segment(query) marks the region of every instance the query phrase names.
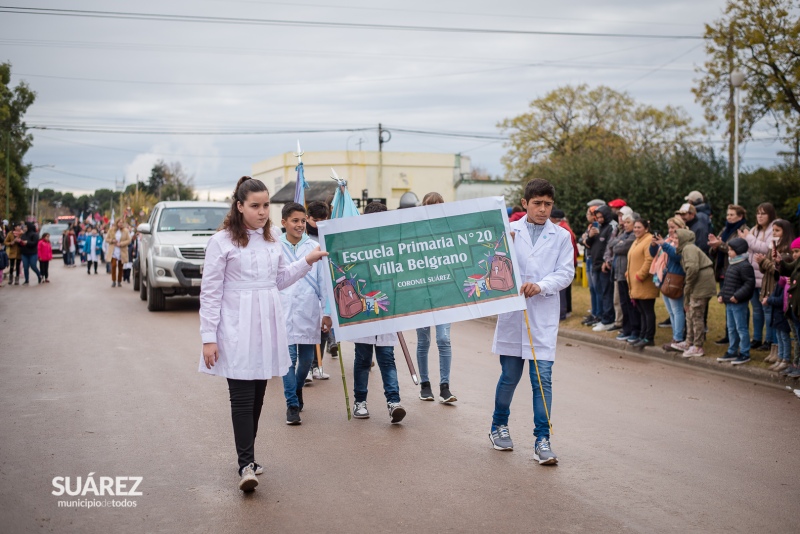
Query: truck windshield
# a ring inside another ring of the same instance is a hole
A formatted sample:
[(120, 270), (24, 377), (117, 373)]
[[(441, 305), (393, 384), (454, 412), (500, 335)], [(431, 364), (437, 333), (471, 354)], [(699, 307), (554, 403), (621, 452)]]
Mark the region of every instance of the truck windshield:
[(216, 231), (221, 225), (224, 218), (227, 214), (229, 210), (226, 208), (217, 208), (209, 207), (207, 208), (167, 208), (163, 210), (160, 217), (158, 227), (158, 231), (162, 232), (173, 231)]

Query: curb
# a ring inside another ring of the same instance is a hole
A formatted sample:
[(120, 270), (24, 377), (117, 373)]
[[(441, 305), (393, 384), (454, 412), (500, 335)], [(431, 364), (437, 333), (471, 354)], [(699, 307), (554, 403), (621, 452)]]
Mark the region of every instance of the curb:
[[(713, 358), (706, 357), (685, 359), (678, 352), (666, 352), (657, 347), (645, 347), (641, 349), (632, 348), (628, 343), (598, 336), (588, 333), (560, 327), (558, 336), (602, 348), (611, 349), (622, 354), (651, 360), (655, 360), (677, 366), (705, 371), (709, 373), (755, 383), (783, 390), (799, 388), (798, 381), (767, 370), (745, 366), (733, 366), (729, 364), (717, 362)], [(489, 324), (496, 324), (496, 316), (479, 319)]]

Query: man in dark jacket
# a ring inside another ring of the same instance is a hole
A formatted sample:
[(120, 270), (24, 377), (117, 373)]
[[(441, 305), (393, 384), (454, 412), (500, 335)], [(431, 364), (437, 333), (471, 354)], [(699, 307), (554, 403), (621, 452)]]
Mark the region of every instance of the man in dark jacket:
[(717, 301), (726, 305), (726, 313), (729, 347), (725, 355), (717, 359), (718, 362), (730, 362), (734, 365), (746, 364), (750, 359), (750, 341), (748, 303), (755, 290), (755, 274), (753, 268), (748, 259), (748, 244), (743, 238), (732, 238), (728, 243), (728, 249), (729, 263)]
[(694, 205), (685, 202), (675, 214), (681, 217), (686, 224), (688, 229), (695, 233), (696, 239), (695, 245), (701, 249), (705, 254), (709, 254), (708, 236), (710, 232), (710, 223), (708, 215), (697, 211)]
[(601, 205), (595, 212), (595, 218), (598, 224), (590, 229), (586, 244), (590, 249), (590, 254), (593, 260), (591, 275), (594, 279), (595, 289), (598, 293), (601, 304), (601, 309), (599, 317), (600, 322), (594, 326), (593, 331), (606, 331), (614, 328), (615, 315), (613, 301), (613, 292), (614, 288), (610, 269), (602, 260), (604, 256), (608, 243), (612, 236), (614, 228), (611, 223), (615, 220), (612, 210), (606, 205)]

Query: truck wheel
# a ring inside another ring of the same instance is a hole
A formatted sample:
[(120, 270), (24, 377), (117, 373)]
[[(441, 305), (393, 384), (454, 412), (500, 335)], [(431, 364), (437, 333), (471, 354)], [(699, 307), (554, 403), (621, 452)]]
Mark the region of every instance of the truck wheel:
[(141, 281), (141, 273), (138, 267), (138, 261), (133, 270), (134, 271), (133, 276), (133, 291), (140, 291)]
[(165, 304), (166, 298), (163, 292), (160, 288), (153, 287), (153, 285), (148, 279), (147, 288), (147, 292), (148, 310), (152, 312), (159, 311), (163, 311), (165, 308)]
[(142, 274), (141, 267), (138, 270), (138, 274), (136, 280), (139, 286), (139, 294), (140, 300), (145, 301), (147, 300), (147, 288)]

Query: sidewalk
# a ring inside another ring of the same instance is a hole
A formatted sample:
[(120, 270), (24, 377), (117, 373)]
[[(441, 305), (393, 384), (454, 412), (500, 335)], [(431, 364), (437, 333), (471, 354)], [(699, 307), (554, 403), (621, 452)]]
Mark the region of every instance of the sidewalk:
[[(559, 337), (578, 342), (613, 350), (625, 355), (662, 361), (675, 365), (699, 369), (714, 373), (781, 389), (791, 389), (800, 388), (800, 381), (786, 377), (762, 368), (746, 365), (734, 366), (729, 363), (716, 362), (716, 355), (712, 357), (708, 355), (703, 357), (683, 358), (679, 352), (666, 352), (659, 346), (637, 349), (633, 348), (626, 342), (619, 341), (591, 331), (591, 329), (579, 330), (565, 326), (563, 321), (559, 330)], [(482, 318), (477, 320), (492, 324), (496, 324), (496, 316)]]

